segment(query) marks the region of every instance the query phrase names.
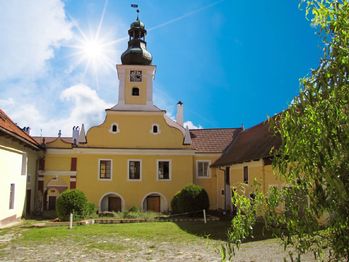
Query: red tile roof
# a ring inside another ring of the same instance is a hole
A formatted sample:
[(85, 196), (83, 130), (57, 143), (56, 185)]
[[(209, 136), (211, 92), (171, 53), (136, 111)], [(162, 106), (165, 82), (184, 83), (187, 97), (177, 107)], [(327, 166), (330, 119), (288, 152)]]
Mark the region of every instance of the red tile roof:
[(222, 153), (225, 148), (230, 144), (234, 136), (242, 129), (238, 128), (218, 128), (216, 129), (194, 129), (190, 130), (191, 137), (192, 141), (192, 148), (196, 150), (197, 152), (202, 153)]
[(269, 121), (265, 121), (255, 126), (240, 132), (232, 142), (226, 149), (222, 156), (211, 166), (223, 166), (255, 160), (266, 158), (271, 156), (270, 152), (272, 148), (278, 148), (281, 144), (281, 137), (277, 135), (270, 129), (270, 125)]
[(15, 124), (4, 111), (0, 109), (0, 132), (11, 136), (27, 144), (36, 149), (38, 149), (39, 144), (28, 134)]

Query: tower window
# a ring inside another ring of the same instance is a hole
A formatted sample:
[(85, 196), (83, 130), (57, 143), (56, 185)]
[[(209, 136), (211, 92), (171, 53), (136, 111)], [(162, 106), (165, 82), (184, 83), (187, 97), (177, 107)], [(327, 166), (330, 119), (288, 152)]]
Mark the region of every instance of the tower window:
[(135, 87), (133, 87), (132, 90), (132, 96), (139, 96), (139, 88)]
[(154, 134), (159, 134), (160, 132), (160, 130), (159, 125), (155, 124), (152, 125), (151, 133)]
[(110, 128), (109, 131), (110, 132), (114, 134), (121, 132), (120, 131), (118, 127), (118, 124), (114, 123), (113, 123)]

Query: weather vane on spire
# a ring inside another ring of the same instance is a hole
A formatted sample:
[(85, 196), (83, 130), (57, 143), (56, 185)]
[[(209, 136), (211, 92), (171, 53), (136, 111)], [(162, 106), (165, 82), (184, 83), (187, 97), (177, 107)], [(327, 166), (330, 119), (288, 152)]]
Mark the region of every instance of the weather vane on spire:
[(138, 17), (140, 10), (138, 8), (138, 4), (131, 4), (131, 7), (136, 9), (137, 15), (137, 20), (139, 20), (139, 15)]

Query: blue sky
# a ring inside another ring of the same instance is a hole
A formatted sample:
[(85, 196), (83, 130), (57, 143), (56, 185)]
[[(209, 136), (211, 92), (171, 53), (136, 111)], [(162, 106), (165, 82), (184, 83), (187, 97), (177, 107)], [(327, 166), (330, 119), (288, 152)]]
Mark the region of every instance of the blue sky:
[[(179, 99), (184, 102), (185, 120), (189, 126), (206, 128), (252, 126), (283, 110), (299, 91), (299, 80), (317, 66), (321, 56), (321, 42), (298, 6), (299, 2), (274, 0), (266, 1), (207, 0), (187, 1), (183, 0), (171, 1), (148, 0), (134, 2), (140, 5), (140, 19), (146, 24), (148, 49), (153, 54), (153, 63), (158, 67), (154, 83), (154, 102), (171, 116), (175, 116), (175, 105)], [(120, 56), (127, 46), (127, 30), (136, 17), (135, 11), (129, 7), (132, 2), (111, 0), (107, 1), (97, 0), (74, 1), (70, 0), (35, 0), (28, 5), (27, 0), (0, 2), (0, 58), (0, 105), (19, 126), (31, 126), (33, 135), (57, 135), (60, 128), (65, 136), (71, 135), (71, 128), (82, 123), (89, 126), (101, 123), (104, 118), (104, 109), (117, 104), (118, 85), (115, 64), (120, 64)], [(86, 53), (86, 44), (93, 40), (101, 46), (93, 57)]]

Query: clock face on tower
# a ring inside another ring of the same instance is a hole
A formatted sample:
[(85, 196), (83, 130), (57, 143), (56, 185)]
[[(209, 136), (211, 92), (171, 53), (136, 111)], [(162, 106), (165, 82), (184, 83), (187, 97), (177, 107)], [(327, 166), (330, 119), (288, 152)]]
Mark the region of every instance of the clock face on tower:
[(142, 71), (138, 70), (131, 70), (130, 73), (130, 82), (141, 82), (142, 80)]

